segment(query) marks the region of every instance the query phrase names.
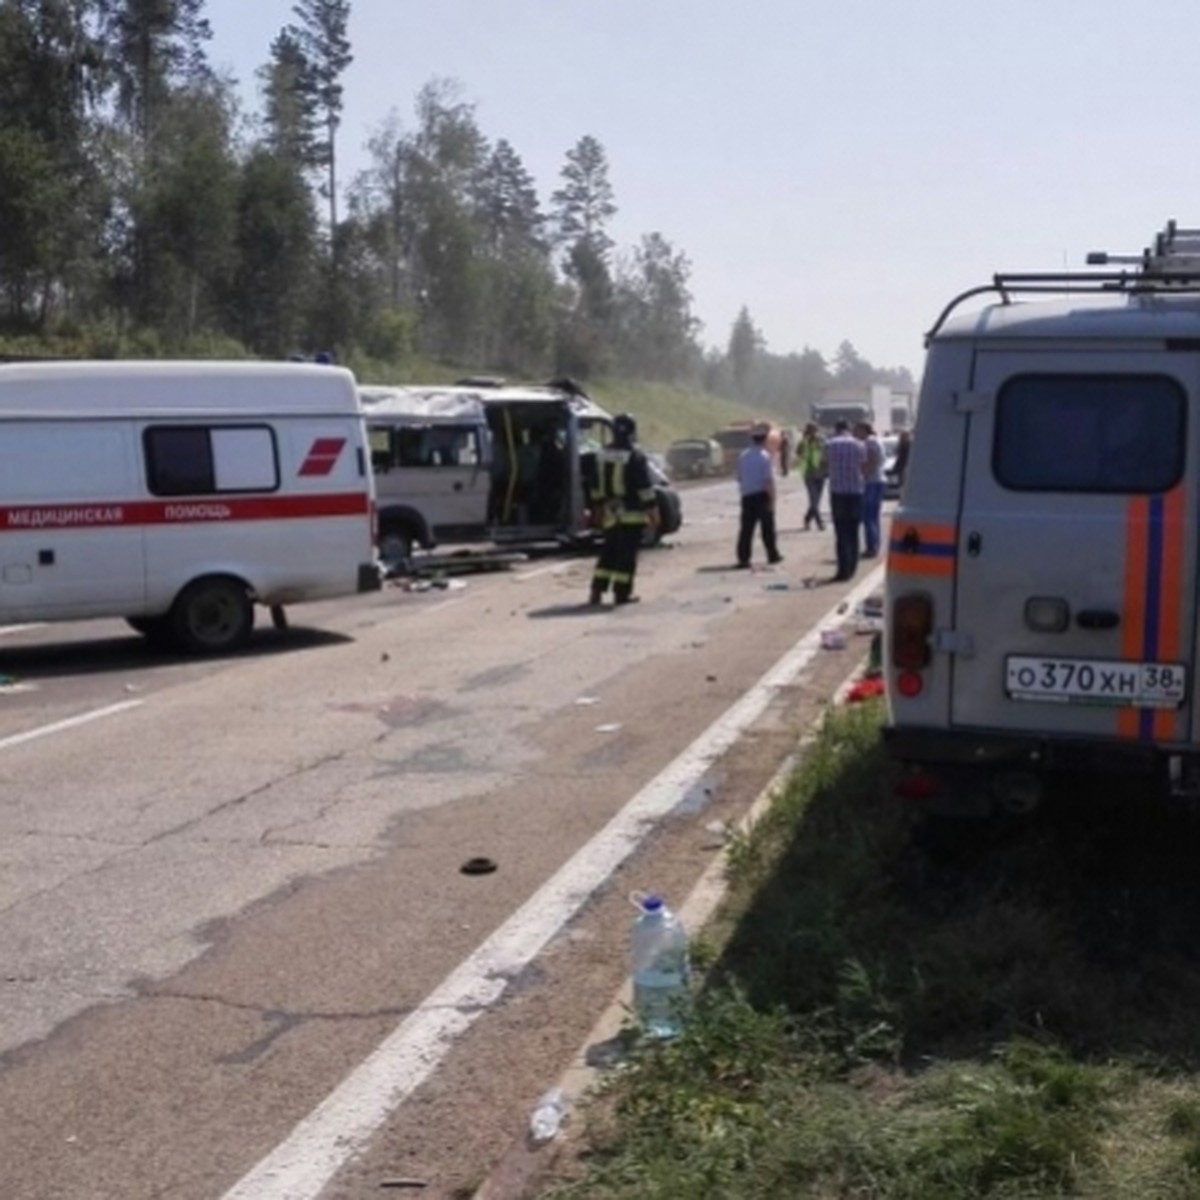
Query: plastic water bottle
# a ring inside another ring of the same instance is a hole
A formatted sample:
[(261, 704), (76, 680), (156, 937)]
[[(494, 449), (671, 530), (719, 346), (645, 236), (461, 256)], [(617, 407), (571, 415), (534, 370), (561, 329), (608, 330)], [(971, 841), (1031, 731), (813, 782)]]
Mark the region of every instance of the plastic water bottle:
[(555, 1137), (560, 1130), (566, 1111), (567, 1104), (564, 1092), (561, 1088), (555, 1087), (544, 1094), (537, 1103), (530, 1119), (530, 1136), (534, 1142), (539, 1143), (548, 1141)]
[(681, 922), (668, 908), (660, 895), (634, 896), (640, 912), (632, 927), (631, 944), (633, 975), (633, 1006), (635, 1018), (646, 1034), (655, 1038), (673, 1038), (681, 1032), (690, 1000), (688, 945), (686, 932)]

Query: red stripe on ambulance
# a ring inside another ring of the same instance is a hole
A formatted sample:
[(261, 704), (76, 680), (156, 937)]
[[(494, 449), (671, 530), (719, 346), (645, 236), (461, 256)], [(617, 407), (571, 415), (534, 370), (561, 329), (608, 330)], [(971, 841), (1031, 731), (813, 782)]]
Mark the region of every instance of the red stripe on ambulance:
[(128, 526), (141, 526), (297, 519), (359, 515), (369, 511), (369, 498), (363, 492), (312, 495), (219, 497), (191, 499), (0, 507), (0, 533), (37, 530), (62, 530)]
[(316, 438), (310, 448), (298, 472), (299, 476), (325, 476), (331, 473), (346, 443), (346, 438)]

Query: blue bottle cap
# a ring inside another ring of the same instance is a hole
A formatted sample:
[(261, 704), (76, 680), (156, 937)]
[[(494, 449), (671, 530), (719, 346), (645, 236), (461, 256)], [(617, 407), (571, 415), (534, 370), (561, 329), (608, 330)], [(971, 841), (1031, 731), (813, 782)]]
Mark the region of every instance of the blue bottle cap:
[(642, 900), (642, 905), (644, 912), (653, 913), (661, 911), (664, 906), (664, 901), (662, 897), (658, 895), (653, 894), (645, 896)]

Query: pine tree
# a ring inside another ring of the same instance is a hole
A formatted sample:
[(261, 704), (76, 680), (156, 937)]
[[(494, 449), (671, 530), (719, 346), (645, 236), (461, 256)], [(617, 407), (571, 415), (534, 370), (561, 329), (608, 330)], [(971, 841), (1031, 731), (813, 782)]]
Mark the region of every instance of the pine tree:
[(762, 335), (755, 326), (747, 308), (743, 305), (734, 323), (729, 340), (728, 355), (734, 381), (739, 389), (744, 389), (748, 384), (755, 362), (764, 346)]
[(608, 221), (617, 211), (609, 178), (606, 152), (600, 142), (592, 136), (584, 136), (567, 154), (561, 173), (565, 185), (552, 194), (552, 203), (560, 241), (572, 246), (584, 241), (596, 257), (604, 259), (614, 243), (605, 231)]
[(292, 11), (299, 21), (281, 34), (286, 62), (301, 67), (297, 82), (302, 97), (300, 111), (306, 120), (310, 118), (320, 133), (313, 133), (309, 142), (311, 161), (323, 169), (326, 176), (324, 187), (328, 201), (330, 238), (336, 243), (337, 213), (336, 133), (340, 125), (343, 106), (342, 76), (353, 60), (347, 33), (350, 10), (349, 0), (298, 0)]

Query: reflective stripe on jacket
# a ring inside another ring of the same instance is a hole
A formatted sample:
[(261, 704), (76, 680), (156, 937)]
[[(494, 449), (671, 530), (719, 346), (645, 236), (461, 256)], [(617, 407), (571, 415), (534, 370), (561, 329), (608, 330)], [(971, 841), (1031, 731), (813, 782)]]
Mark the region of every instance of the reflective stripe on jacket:
[(647, 509), (655, 502), (655, 494), (646, 459), (639, 450), (608, 447), (597, 454), (597, 479), (591, 493), (591, 500), (601, 507), (604, 527), (616, 524), (642, 525), (647, 521)]

